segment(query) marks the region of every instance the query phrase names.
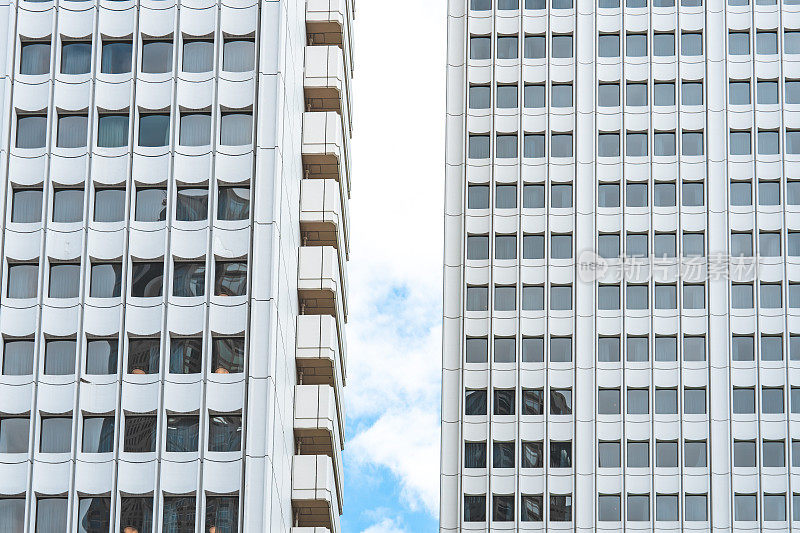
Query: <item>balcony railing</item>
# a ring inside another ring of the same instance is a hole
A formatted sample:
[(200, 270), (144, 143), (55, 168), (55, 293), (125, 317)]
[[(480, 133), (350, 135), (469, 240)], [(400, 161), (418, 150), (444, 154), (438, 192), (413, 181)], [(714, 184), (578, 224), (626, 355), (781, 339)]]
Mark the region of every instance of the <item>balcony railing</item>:
[(336, 316), (342, 324), (347, 321), (347, 300), (346, 296), (347, 286), (347, 275), (346, 270), (341, 269), (338, 251), (330, 246), (301, 246), (299, 250), (298, 277), (298, 291), (300, 299), (301, 314), (322, 314)]
[(297, 321), (296, 362), (298, 377), (298, 383), (319, 385), (323, 384), (333, 387), (336, 393), (337, 400), (341, 406), (342, 389), (346, 382), (346, 342), (342, 331), (340, 331), (335, 317), (327, 315), (299, 315)]
[(348, 209), (348, 201), (341, 196), (338, 183), (334, 180), (327, 179), (321, 180), (307, 179), (301, 181), (300, 226), (303, 246), (333, 246), (340, 252), (339, 262), (341, 267), (341, 262), (348, 259), (349, 251), (349, 241), (348, 228), (349, 224)]
[(345, 132), (349, 137), (351, 120), (350, 79), (349, 71), (345, 68), (343, 51), (338, 46), (306, 46), (305, 51), (305, 59), (304, 80), (306, 111), (334, 111), (344, 118)]
[[(306, 0), (306, 25), (308, 46), (331, 45), (339, 46), (347, 50), (346, 55), (349, 56), (349, 51), (352, 47), (352, 33), (351, 22), (354, 17), (353, 0)], [(348, 67), (352, 69), (352, 64), (348, 63)]]
[(327, 528), (332, 533), (340, 533), (339, 519), (341, 506), (341, 496), (337, 492), (332, 459), (326, 455), (295, 455), (293, 459), (292, 472), (292, 492), (293, 522), (295, 527), (308, 527)]
[(332, 459), (337, 489), (341, 492), (343, 485), (342, 455), (344, 428), (344, 416), (340, 411), (339, 404), (334, 388), (327, 385), (296, 385), (295, 392), (294, 431), (297, 455), (327, 455)]
[(342, 121), (337, 112), (307, 112), (303, 114), (302, 155), (305, 177), (319, 179), (334, 179), (340, 182), (343, 194), (349, 197), (350, 186), (349, 167), (349, 143), (347, 138), (344, 134)]

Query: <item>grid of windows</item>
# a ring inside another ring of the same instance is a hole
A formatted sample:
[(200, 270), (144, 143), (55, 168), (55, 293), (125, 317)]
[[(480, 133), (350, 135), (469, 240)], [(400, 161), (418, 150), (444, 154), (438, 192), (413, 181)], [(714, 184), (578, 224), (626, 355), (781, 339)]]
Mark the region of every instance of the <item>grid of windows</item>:
[[(557, 522), (566, 515), (553, 507), (554, 498), (569, 499), (569, 519), (584, 527), (623, 528), (613, 522), (668, 522), (657, 527), (680, 527), (681, 522), (718, 523), (757, 522), (779, 529), (798, 516), (799, 497), (786, 489), (797, 434), (788, 414), (800, 411), (795, 361), (800, 360), (800, 325), (794, 317), (800, 305), (800, 276), (791, 265), (800, 254), (799, 183), (800, 126), (784, 112), (800, 102), (800, 74), (793, 71), (800, 44), (793, 3), (728, 0), (724, 11), (711, 13), (702, 0), (600, 0), (587, 12), (559, 0), (470, 0), (468, 34), (451, 18), (450, 55), (464, 48), (464, 67), (451, 63), (448, 161), (458, 166), (465, 183), (447, 188), (448, 215), (462, 215), (465, 246), (448, 232), (447, 253), (464, 249), (462, 272), (445, 280), (445, 296), (466, 295), (459, 321), (444, 321), (444, 409), (451, 412), (472, 394), (482, 402), (443, 437), (443, 447), (454, 452), (481, 431), (483, 454), (502, 451), (500, 464), (479, 463), (487, 472), (461, 472), (460, 493), (443, 492), (443, 528), (467, 527), (464, 522)], [(553, 445), (569, 440), (596, 451), (595, 464), (578, 463), (582, 473), (595, 469), (594, 483), (554, 469)], [(723, 497), (712, 493), (710, 464), (726, 458), (732, 449), (731, 475), (721, 482)], [(500, 492), (502, 469), (518, 468), (520, 493)], [(775, 474), (775, 488), (754, 486), (746, 476), (763, 468)], [(467, 396), (458, 399), (453, 371), (460, 371)], [(459, 472), (445, 461), (442, 487)], [(568, 350), (553, 345), (569, 338)], [(776, 425), (752, 425), (755, 419)], [(445, 513), (458, 507), (457, 518)]]

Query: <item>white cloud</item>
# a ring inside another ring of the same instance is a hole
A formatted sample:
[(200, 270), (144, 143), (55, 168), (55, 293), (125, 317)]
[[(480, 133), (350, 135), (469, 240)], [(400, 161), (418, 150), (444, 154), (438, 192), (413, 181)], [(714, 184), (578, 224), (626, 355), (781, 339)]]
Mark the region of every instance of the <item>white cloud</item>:
[[(399, 11), (380, 1), (358, 2), (355, 25), (355, 71), (351, 221), (351, 250), (349, 296), (347, 414), (353, 434), (349, 435), (346, 451), (350, 472), (368, 477), (375, 468), (387, 468), (396, 478), (403, 505), (410, 510), (424, 509), (434, 517), (438, 515), (439, 481), (439, 401), (441, 366), (441, 289), (443, 228), (446, 1), (406, 0)], [(387, 519), (385, 514), (363, 533), (401, 533), (402, 515)], [(356, 502), (347, 502), (345, 512)]]

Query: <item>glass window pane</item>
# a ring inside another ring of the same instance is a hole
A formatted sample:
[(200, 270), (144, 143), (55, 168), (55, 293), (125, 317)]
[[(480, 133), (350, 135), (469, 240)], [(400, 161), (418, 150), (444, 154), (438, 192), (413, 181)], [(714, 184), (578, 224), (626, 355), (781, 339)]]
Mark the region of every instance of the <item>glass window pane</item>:
[(132, 43), (128, 42), (105, 42), (102, 47), (101, 73), (114, 74), (131, 73), (131, 67)]
[(79, 222), (83, 220), (83, 211), (84, 191), (81, 189), (54, 189), (53, 212), (53, 222)]
[(203, 343), (202, 338), (171, 338), (169, 372), (172, 374), (196, 374), (201, 372), (203, 355)]
[(212, 372), (217, 373), (238, 373), (243, 372), (245, 345), (244, 338), (238, 337), (225, 338), (219, 337), (215, 337), (212, 341)]
[(162, 221), (166, 220), (166, 216), (167, 194), (166, 189), (156, 188), (138, 188), (136, 192), (135, 221), (149, 222)]
[(35, 298), (38, 291), (38, 264), (10, 264), (8, 268), (8, 283), (7, 294), (9, 298)]
[(468, 98), (470, 109), (488, 109), (491, 105), (491, 88), (488, 86), (478, 85), (480, 86), (470, 86)]
[(31, 340), (5, 340), (3, 344), (3, 360), (2, 371), (3, 375), (31, 375), (33, 372), (33, 362), (35, 341)]
[(160, 343), (160, 339), (154, 338), (129, 338), (128, 355), (128, 361), (127, 370), (129, 374), (140, 375), (158, 373), (159, 369)]
[(181, 146), (203, 146), (211, 144), (211, 115), (204, 113), (181, 114), (180, 121), (180, 133), (179, 142)]
[(45, 375), (70, 375), (75, 373), (76, 343), (75, 339), (66, 339), (62, 340), (48, 340), (45, 344), (45, 356), (44, 371)]
[(224, 113), (221, 119), (221, 129), (220, 144), (226, 146), (238, 146), (247, 145), (252, 142), (252, 114), (248, 113)]
[(15, 417), (10, 418), (4, 418), (0, 419), (0, 453), (25, 453), (28, 451), (29, 429), (29, 418)]
[(145, 453), (154, 452), (156, 447), (156, 418), (152, 416), (126, 416), (125, 423), (124, 451), (134, 453)]
[(24, 497), (2, 497), (0, 500), (0, 527), (3, 531), (14, 532), (25, 531), (25, 515), (26, 501)]
[(36, 533), (63, 533), (67, 528), (68, 501), (67, 498), (44, 498), (40, 497), (37, 501), (36, 508)]
[(241, 296), (245, 294), (247, 289), (247, 262), (225, 262), (217, 261), (215, 273), (215, 290), (214, 294), (218, 296)]
[(21, 44), (20, 61), (20, 74), (33, 75), (49, 74), (50, 70), (50, 42), (24, 42)]
[(11, 221), (21, 223), (36, 223), (41, 222), (42, 212), (42, 189), (36, 189), (28, 190), (24, 189), (15, 189), (13, 192)]
[(239, 521), (238, 517), (239, 499), (237, 496), (208, 496), (206, 500), (206, 524), (205, 531), (216, 533), (236, 533), (238, 530), (238, 525)]
[(87, 359), (85, 373), (91, 375), (108, 375), (117, 373), (118, 363), (118, 339), (92, 339), (87, 341)]
[(250, 214), (250, 189), (245, 187), (220, 187), (218, 199), (218, 213), (217, 218), (220, 220), (244, 220), (249, 218)]
[(90, 498), (79, 498), (78, 521), (78, 533), (105, 533), (110, 529), (111, 517), (111, 499), (103, 497), (94, 497)]
[(142, 72), (147, 73), (166, 73), (172, 71), (172, 62), (173, 43), (170, 41), (149, 41), (142, 44)]
[(122, 266), (120, 263), (109, 263), (107, 264), (93, 264), (91, 268), (90, 293), (91, 297), (105, 298), (120, 297), (122, 284), (121, 280)]
[(100, 115), (98, 123), (98, 132), (97, 143), (98, 147), (126, 147), (128, 143), (129, 117), (126, 115)]
[(518, 56), (518, 40), (517, 36), (498, 36), (497, 41), (497, 55), (498, 59), (516, 59)]
[(255, 43), (251, 40), (247, 40), (229, 39), (224, 42), (223, 49), (223, 71), (232, 72), (245, 72), (254, 70), (255, 54)]
[(28, 149), (43, 148), (46, 144), (46, 139), (47, 117), (42, 115), (27, 115), (29, 116), (18, 115), (17, 126), (16, 148)]
[(497, 85), (497, 107), (506, 109), (517, 108), (518, 98), (517, 85)]
[(204, 296), (205, 292), (205, 263), (181, 262), (176, 261), (174, 265), (173, 286), (173, 296), (180, 297), (191, 297)]
[(69, 453), (71, 449), (72, 419), (68, 418), (42, 418), (41, 424), (40, 453)]
[(125, 189), (99, 189), (95, 191), (94, 220), (97, 222), (118, 222), (124, 220), (126, 208), (125, 207)]
[(92, 46), (91, 42), (67, 42), (62, 42), (61, 65), (61, 74), (85, 74), (90, 72), (91, 68), (91, 62)]
[(140, 115), (139, 128), (139, 146), (146, 147), (162, 147), (169, 145), (170, 133), (170, 116), (167, 114), (144, 114)]
[(122, 497), (120, 504), (120, 525), (122, 533), (131, 533), (130, 531), (126, 531), (125, 528), (130, 528), (135, 533), (152, 533), (153, 529), (152, 525), (153, 521), (153, 502), (152, 497)]
[(136, 297), (161, 297), (163, 289), (163, 263), (157, 262), (135, 262), (132, 264), (131, 287), (131, 296)]
[(194, 73), (210, 72), (213, 68), (214, 58), (214, 45), (213, 41), (185, 41), (183, 47), (183, 71)]
[(196, 509), (195, 497), (191, 496), (184, 496), (180, 497), (165, 497), (164, 502), (162, 532), (189, 533), (195, 531)]
[(114, 442), (114, 417), (85, 417), (83, 423), (82, 452), (87, 453), (109, 453), (113, 452)]

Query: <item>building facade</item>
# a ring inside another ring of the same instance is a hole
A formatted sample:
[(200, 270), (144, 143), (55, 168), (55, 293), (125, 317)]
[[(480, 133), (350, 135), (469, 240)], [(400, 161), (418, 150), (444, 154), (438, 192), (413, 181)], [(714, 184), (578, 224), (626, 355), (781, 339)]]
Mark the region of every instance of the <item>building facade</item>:
[(441, 495), (441, 531), (792, 531), (800, 528), (800, 180), (800, 4), (789, 0), (452, 0), (448, 2), (447, 131)]
[(346, 349), (350, 109), (352, 0), (57, 0), (0, 2), (0, 170), (2, 177), (0, 332), (0, 530), (5, 532), (162, 533), (254, 532), (337, 533), (342, 502), (343, 393)]

